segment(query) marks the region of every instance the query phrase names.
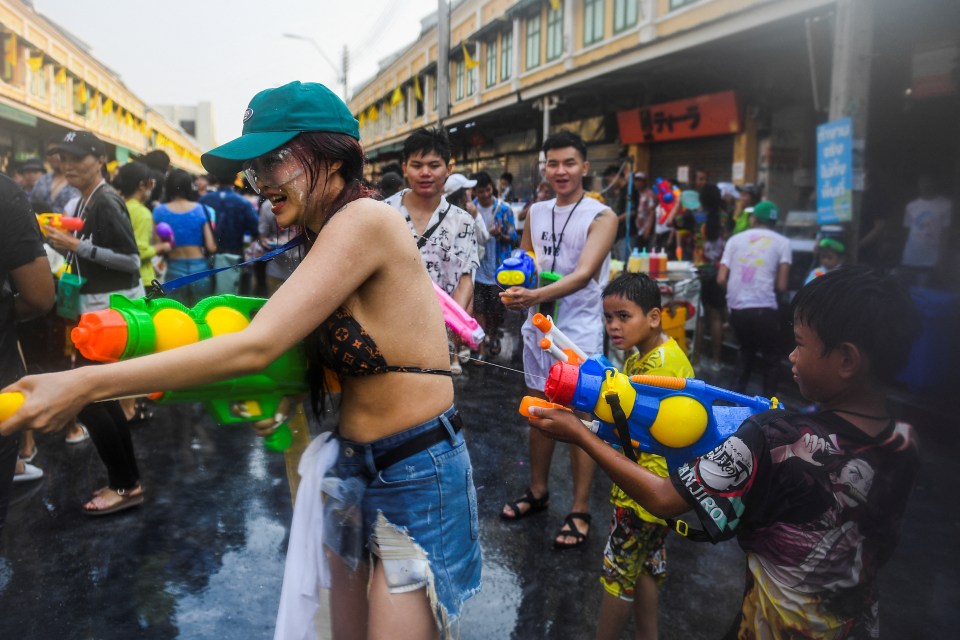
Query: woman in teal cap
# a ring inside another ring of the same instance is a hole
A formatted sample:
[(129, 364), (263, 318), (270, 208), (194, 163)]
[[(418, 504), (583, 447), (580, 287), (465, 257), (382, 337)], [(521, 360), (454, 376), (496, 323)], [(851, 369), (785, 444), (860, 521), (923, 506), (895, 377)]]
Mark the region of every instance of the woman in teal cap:
[(322, 85), (296, 82), (256, 94), (245, 113), (242, 136), (203, 155), (202, 164), (215, 176), (243, 170), (250, 184), (270, 202), (280, 227), (300, 227), (310, 247), (300, 265), (244, 330), (134, 360), (23, 379), (9, 388), (27, 395), (21, 410), (0, 425), (1, 433), (11, 433), (27, 425), (40, 430), (57, 429), (89, 401), (153, 392), (161, 379), (168, 390), (182, 389), (258, 371), (303, 340), (311, 363), (311, 388), (315, 408), (322, 406), (324, 367), (333, 370), (341, 381), (340, 422), (335, 437), (340, 449), (324, 479), (324, 544), (330, 564), (332, 621), (335, 638), (450, 636), (463, 602), (479, 590), (481, 566), (475, 489), (460, 420), (454, 406), (445, 327), (432, 285), (405, 222), (393, 209), (372, 199), (362, 184), (363, 153), (356, 120), (338, 97)]

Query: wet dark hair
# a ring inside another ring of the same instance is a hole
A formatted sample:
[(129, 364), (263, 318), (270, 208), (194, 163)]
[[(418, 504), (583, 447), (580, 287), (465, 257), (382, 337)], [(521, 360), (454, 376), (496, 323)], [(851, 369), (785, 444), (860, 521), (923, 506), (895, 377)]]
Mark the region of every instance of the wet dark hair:
[(402, 158), (405, 163), (414, 155), (424, 155), (431, 152), (436, 153), (448, 164), (452, 156), (450, 141), (445, 131), (441, 128), (423, 128), (410, 135), (403, 143)]
[(620, 167), (612, 165), (603, 170), (602, 176), (604, 177), (617, 176), (620, 172)]
[(508, 172), (504, 172), (500, 175), (500, 179), (502, 179), (506, 180), (510, 183), (512, 184), (514, 178), (512, 173)]
[(551, 150), (573, 147), (581, 156), (581, 160), (587, 161), (587, 148), (582, 138), (578, 135), (565, 130), (562, 130), (546, 138), (542, 146), (542, 151), (545, 153)]
[(702, 208), (706, 215), (705, 228), (704, 227), (705, 236), (708, 241), (713, 241), (719, 238), (722, 230), (721, 219), (721, 210), (723, 203), (721, 191), (716, 184), (708, 183), (701, 188), (699, 195)]
[(155, 182), (154, 190), (149, 195), (147, 199), (148, 202), (156, 202), (162, 200), (164, 189), (164, 173), (158, 170), (150, 168), (150, 172)]
[(465, 210), (467, 203), (467, 188), (462, 187), (447, 195), (445, 197), (448, 203)]
[(154, 169), (166, 174), (170, 167), (170, 159), (168, 153), (158, 149), (149, 152), (141, 157), (139, 161)]
[(656, 281), (651, 278), (646, 274), (627, 272), (621, 274), (608, 283), (601, 294), (603, 298), (616, 296), (630, 300), (641, 308), (645, 314), (654, 309), (662, 308), (662, 301), (659, 286)]
[(476, 180), (475, 188), (485, 188), (489, 186), (494, 186), (492, 178), (487, 172), (482, 171), (472, 174), (471, 179)]
[(399, 191), (404, 186), (404, 179), (400, 174), (392, 172), (387, 172), (382, 175), (378, 186), (381, 197), (385, 199), (388, 198)]
[(113, 181), (113, 185), (124, 198), (129, 198), (134, 195), (143, 181), (153, 178), (153, 172), (149, 167), (140, 162), (131, 162), (120, 167)]
[(168, 172), (164, 185), (165, 195), (168, 202), (177, 197), (181, 197), (193, 201), (197, 201), (197, 195), (192, 176), (184, 170), (175, 168)]
[[(363, 182), (363, 171), (365, 160), (364, 151), (358, 140), (349, 135), (329, 132), (302, 132), (288, 146), (291, 154), (304, 169), (308, 184), (308, 193), (314, 193), (325, 171), (325, 167), (334, 162), (342, 163), (336, 172), (344, 180), (345, 186), (341, 192), (323, 213), (323, 226), (345, 206), (354, 200), (376, 196), (376, 192)], [(308, 379), (311, 396), (311, 405), (317, 418), (323, 417), (328, 389), (325, 368), (334, 369), (335, 359), (322, 326), (310, 333), (304, 340), (308, 364)], [(309, 245), (317, 237), (304, 229)], [(324, 193), (330, 181), (326, 181), (323, 188)], [(323, 200), (323, 192), (318, 199)]]
[[(346, 134), (327, 132), (302, 132), (288, 146), (291, 154), (303, 167), (308, 180), (308, 193), (314, 193), (327, 164), (340, 161), (341, 165), (336, 171), (342, 178), (345, 184), (344, 188), (323, 214), (324, 225), (348, 203), (360, 198), (376, 196), (376, 192), (363, 184), (363, 170), (365, 162), (364, 151), (358, 140)], [(324, 186), (325, 191), (330, 182), (326, 182)], [(322, 202), (324, 193), (319, 195)]]
[(890, 384), (907, 363), (912, 343), (919, 331), (918, 311), (910, 296), (897, 280), (865, 266), (860, 265), (841, 267), (816, 278), (802, 288), (793, 300), (794, 321), (805, 325), (815, 332), (824, 345), (824, 356), (846, 341), (855, 345), (868, 357), (873, 376), (881, 383)]

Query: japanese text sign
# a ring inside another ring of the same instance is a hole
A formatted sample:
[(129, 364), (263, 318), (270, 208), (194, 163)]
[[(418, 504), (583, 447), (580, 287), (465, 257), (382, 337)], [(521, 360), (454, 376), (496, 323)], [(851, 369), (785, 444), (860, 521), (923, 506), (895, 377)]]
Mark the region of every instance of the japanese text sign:
[(740, 112), (735, 92), (729, 91), (658, 104), (617, 113), (620, 137), (622, 144), (641, 144), (697, 137), (734, 134), (741, 130)]

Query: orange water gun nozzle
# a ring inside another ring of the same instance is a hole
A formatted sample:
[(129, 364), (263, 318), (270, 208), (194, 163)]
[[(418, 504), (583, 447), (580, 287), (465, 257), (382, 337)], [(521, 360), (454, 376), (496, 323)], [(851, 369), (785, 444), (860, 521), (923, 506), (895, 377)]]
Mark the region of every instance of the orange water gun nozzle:
[(83, 314), (77, 327), (72, 330), (70, 336), (74, 344), (86, 359), (102, 362), (116, 362), (120, 360), (126, 347), (128, 339), (128, 326), (124, 317), (117, 311), (113, 309), (106, 309)]

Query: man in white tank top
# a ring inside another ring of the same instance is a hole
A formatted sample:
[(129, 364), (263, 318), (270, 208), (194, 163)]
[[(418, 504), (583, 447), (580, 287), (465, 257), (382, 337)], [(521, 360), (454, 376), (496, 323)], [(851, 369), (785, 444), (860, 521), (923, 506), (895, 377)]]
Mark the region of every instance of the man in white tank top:
[[(543, 385), (554, 359), (538, 346), (543, 335), (531, 323), (532, 316), (538, 311), (552, 316), (557, 326), (588, 355), (601, 352), (603, 343), (602, 291), (609, 276), (609, 253), (617, 231), (617, 214), (596, 200), (584, 197), (582, 182), (589, 169), (585, 144), (578, 135), (562, 131), (547, 138), (543, 146), (546, 157), (545, 178), (558, 196), (554, 199), (533, 204), (523, 230), (521, 249), (534, 252), (541, 278), (541, 286), (535, 289), (512, 287), (499, 295), (508, 309), (529, 311), (522, 329), (524, 344), (523, 358), (527, 393), (543, 398)], [(555, 547), (565, 549), (581, 545), (590, 529), (589, 496), (595, 464), (589, 456), (577, 447), (570, 447), (574, 487), (573, 506), (554, 542)], [(547, 507), (549, 470), (555, 444), (553, 440), (530, 430), (531, 483), (526, 494), (503, 508), (501, 518), (516, 520)], [(547, 271), (562, 277), (551, 284), (542, 276)]]

